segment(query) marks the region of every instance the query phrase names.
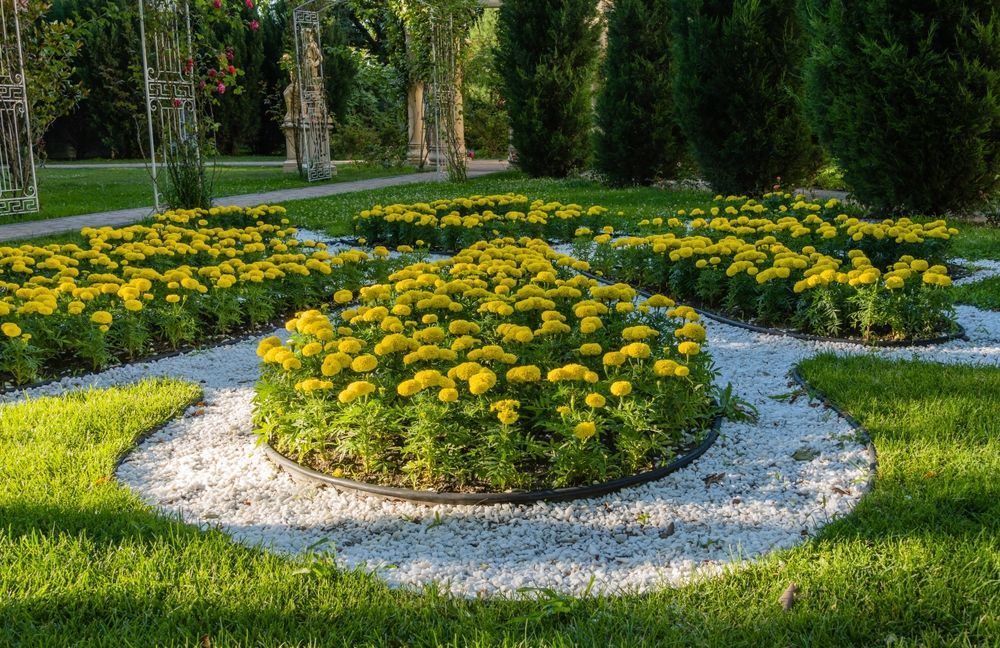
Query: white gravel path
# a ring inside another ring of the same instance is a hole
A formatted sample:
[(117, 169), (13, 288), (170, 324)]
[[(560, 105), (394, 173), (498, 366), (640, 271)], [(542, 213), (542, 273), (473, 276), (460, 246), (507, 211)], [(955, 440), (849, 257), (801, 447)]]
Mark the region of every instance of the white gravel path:
[[(771, 398), (792, 391), (786, 374), (796, 362), (821, 351), (1000, 365), (1000, 314), (959, 306), (957, 315), (971, 338), (930, 348), (874, 350), (847, 344), (815, 343), (757, 333), (707, 320), (709, 350), (721, 372), (720, 384), (733, 383), (737, 392), (761, 411), (758, 424), (723, 422), (721, 438), (693, 465), (654, 483), (593, 500), (527, 506), (461, 507), (417, 505), (383, 500), (297, 482), (271, 464), (256, 446), (250, 421), (254, 382), (258, 374), (255, 340), (148, 363), (137, 363), (91, 376), (67, 379), (26, 392), (35, 397), (87, 386), (103, 387), (155, 376), (172, 376), (202, 383), (207, 405), (199, 416), (190, 411), (142, 443), (122, 464), (116, 476), (153, 506), (193, 524), (219, 527), (241, 543), (294, 554), (326, 540), (322, 550), (334, 551), (339, 565), (374, 570), (393, 586), (417, 588), (436, 580), (445, 590), (460, 596), (521, 595), (518, 588), (549, 588), (579, 595), (594, 578), (593, 590), (612, 593), (644, 591), (719, 572), (726, 566), (795, 544), (856, 505), (868, 475), (866, 454), (847, 422), (829, 410), (802, 397), (792, 402)], [(792, 458), (799, 449), (815, 455), (810, 461)]]

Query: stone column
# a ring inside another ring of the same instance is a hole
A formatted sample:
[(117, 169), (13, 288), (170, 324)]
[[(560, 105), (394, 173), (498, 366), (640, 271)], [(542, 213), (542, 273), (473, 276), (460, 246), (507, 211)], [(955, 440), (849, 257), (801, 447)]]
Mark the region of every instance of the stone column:
[(407, 93), (408, 141), (408, 162), (413, 164), (422, 165), (427, 160), (427, 150), (425, 128), (424, 83), (420, 81), (410, 82)]
[(464, 102), (462, 89), (463, 87), (463, 71), (461, 65), (458, 65), (455, 74), (455, 134), (458, 150), (464, 153), (467, 151), (465, 142), (464, 131)]

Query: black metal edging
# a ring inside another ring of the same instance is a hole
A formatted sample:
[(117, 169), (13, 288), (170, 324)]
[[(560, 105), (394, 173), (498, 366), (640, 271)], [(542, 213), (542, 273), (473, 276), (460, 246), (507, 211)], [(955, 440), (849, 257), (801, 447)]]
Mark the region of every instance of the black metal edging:
[(790, 376), (810, 397), (814, 397), (849, 423), (865, 445), (868, 458), (868, 476), (864, 486), (865, 493), (871, 492), (874, 487), (878, 468), (878, 460), (876, 448), (867, 429), (854, 417), (831, 400), (822, 392), (811, 386), (804, 378), (799, 371), (798, 364), (789, 371)]
[[(967, 333), (961, 325), (956, 323), (957, 330), (952, 333), (931, 338), (916, 340), (874, 340), (868, 341), (857, 338), (843, 338), (813, 335), (788, 329), (765, 327), (734, 319), (703, 307), (691, 307), (700, 314), (712, 320), (725, 324), (754, 332), (771, 335), (790, 337), (804, 341), (854, 344), (871, 347), (917, 347), (930, 346), (956, 340), (963, 340), (968, 341)], [(596, 275), (590, 272), (576, 270), (578, 273), (606, 284), (622, 283), (609, 278)], [(653, 294), (651, 292), (633, 286), (638, 294), (648, 298)]]
[(723, 416), (719, 414), (715, 417), (706, 437), (697, 447), (667, 464), (649, 471), (587, 486), (504, 493), (466, 493), (423, 491), (380, 485), (334, 477), (306, 467), (274, 449), (269, 443), (263, 444), (265, 455), (278, 466), (294, 476), (345, 490), (355, 491), (388, 499), (430, 504), (469, 505), (528, 504), (544, 501), (564, 501), (598, 497), (615, 491), (660, 479), (692, 463), (706, 452), (717, 440)]

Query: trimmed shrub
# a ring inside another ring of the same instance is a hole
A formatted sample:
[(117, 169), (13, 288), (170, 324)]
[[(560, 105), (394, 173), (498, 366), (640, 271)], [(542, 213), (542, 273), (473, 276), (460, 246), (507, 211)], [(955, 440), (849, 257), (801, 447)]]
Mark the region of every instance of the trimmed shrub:
[(597, 169), (614, 185), (648, 184), (656, 178), (673, 178), (684, 152), (681, 132), (674, 119), (672, 88), (669, 23), (669, 0), (617, 0), (608, 18), (608, 42), (604, 68), (604, 84), (597, 101), (597, 122), (599, 129), (595, 148)]
[(994, 0), (949, 1), (937, 0), (806, 0), (806, 10), (815, 43), (805, 65), (806, 111), (818, 136), (844, 169), (844, 177), (859, 199), (875, 208), (939, 213), (978, 202), (1000, 183), (1000, 10)]
[(800, 67), (806, 52), (806, 41), (792, 0), (672, 0), (675, 62), (675, 103), (678, 120), (706, 179), (719, 193), (758, 193), (770, 187), (780, 178), (782, 184), (801, 182), (818, 164), (819, 154), (799, 103)]
[(591, 120), (591, 94), (599, 42), (596, 0), (506, 0), (499, 11), (497, 62), (512, 128), (512, 142), (515, 147), (519, 166), (530, 175), (561, 177), (585, 166), (589, 152)]

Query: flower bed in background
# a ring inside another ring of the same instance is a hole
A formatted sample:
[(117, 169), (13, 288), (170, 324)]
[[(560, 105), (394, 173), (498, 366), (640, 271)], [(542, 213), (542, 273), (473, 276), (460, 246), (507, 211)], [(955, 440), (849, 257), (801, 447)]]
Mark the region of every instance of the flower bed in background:
[(453, 252), (482, 240), (505, 236), (540, 238), (551, 241), (571, 239), (579, 227), (596, 228), (604, 224), (607, 208), (599, 206), (584, 207), (580, 205), (530, 199), (516, 193), (451, 199), (442, 199), (426, 203), (378, 205), (361, 212), (354, 220), (355, 234), (367, 241), (394, 246), (409, 245)]
[(0, 247), (0, 379), (22, 384), (67, 367), (100, 369), (120, 357), (136, 358), (151, 352), (197, 343), (208, 336), (228, 334), (258, 325), (308, 305), (322, 302), (337, 289), (361, 285), (371, 268), (364, 264), (370, 255), (358, 251), (330, 254), (321, 243), (297, 241), (282, 208), (265, 206), (248, 209), (232, 207), (168, 212), (155, 217), (153, 224), (114, 228), (84, 228), (81, 233), (88, 243), (38, 246)]
[(917, 340), (952, 333), (955, 328), (948, 272), (945, 263), (949, 238), (956, 232), (941, 221), (923, 224), (906, 219), (865, 222), (838, 212), (835, 199), (822, 205), (771, 193), (762, 202), (730, 197), (708, 210), (681, 211), (676, 218), (641, 220), (638, 227), (653, 233), (615, 238), (606, 233), (595, 236), (587, 229), (578, 230), (574, 246), (578, 256), (592, 262), (597, 272), (653, 290), (660, 290), (732, 316), (764, 325), (791, 328), (817, 335), (870, 339)]
[(255, 420), (261, 436), (282, 452), (331, 475), (392, 486), (472, 492), (584, 485), (660, 466), (701, 437), (714, 412), (711, 361), (702, 348), (706, 337), (695, 312), (659, 294), (634, 306), (636, 291), (627, 285), (606, 286), (577, 273), (588, 265), (553, 251), (544, 241), (520, 238), (477, 243), (445, 261), (415, 263), (356, 294), (340, 290), (333, 299), (345, 308), (336, 314), (307, 310), (288, 322), (291, 338), (284, 344), (277, 338), (264, 339), (258, 351), (264, 362), (256, 400)]

